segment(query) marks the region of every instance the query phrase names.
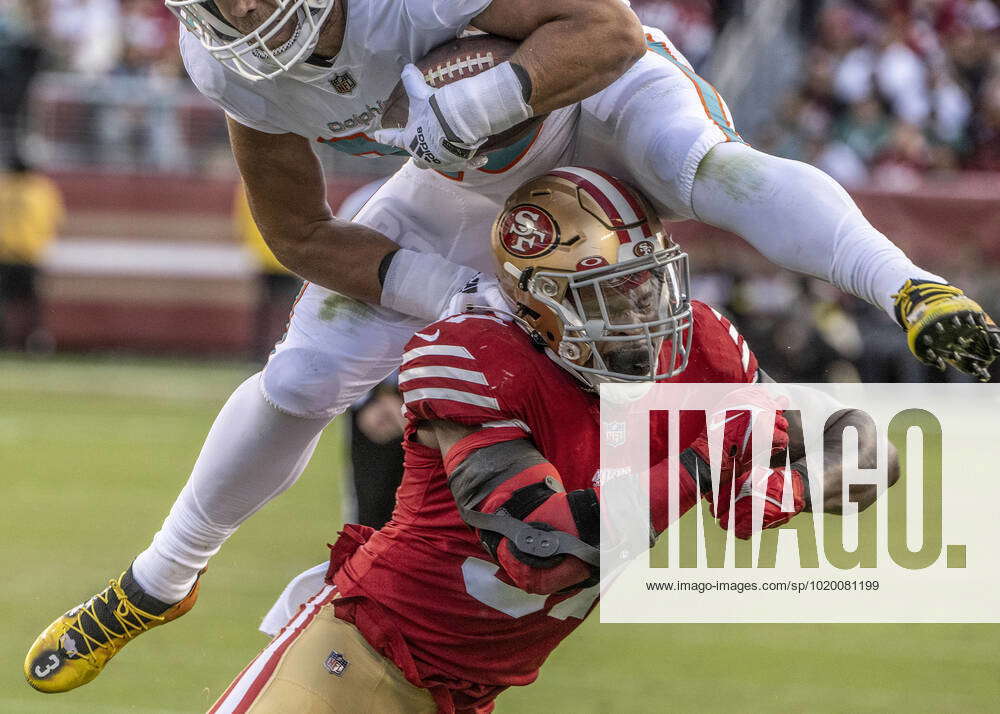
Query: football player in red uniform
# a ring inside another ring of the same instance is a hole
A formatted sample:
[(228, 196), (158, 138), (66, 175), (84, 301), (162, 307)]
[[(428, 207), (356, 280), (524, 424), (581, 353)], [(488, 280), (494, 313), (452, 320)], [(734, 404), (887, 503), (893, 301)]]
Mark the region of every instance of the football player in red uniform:
[[(406, 409), (405, 472), (392, 521), (380, 530), (348, 525), (333, 548), (324, 589), (310, 599), (219, 699), (211, 712), (489, 712), (505, 687), (532, 683), (546, 657), (589, 614), (597, 598), (600, 480), (599, 401), (595, 387), (605, 381), (757, 382), (762, 376), (755, 357), (734, 327), (713, 308), (689, 298), (687, 256), (668, 238), (646, 200), (614, 177), (566, 167), (526, 183), (508, 200), (493, 229), (493, 242), (503, 291), (514, 305), (514, 321), (486, 312), (460, 314), (435, 323), (415, 335), (407, 346), (399, 379)], [(736, 492), (733, 526), (740, 538), (751, 535), (750, 510), (741, 485), (752, 476), (745, 444), (754, 416), (746, 411), (725, 425), (724, 453), (733, 454), (723, 471), (723, 482)], [(703, 423), (681, 421), (681, 514), (713, 490), (689, 474), (708, 457)], [(809, 504), (802, 460), (792, 465), (793, 511), (780, 509), (786, 471), (779, 467), (755, 486), (768, 494), (762, 527), (778, 527)], [(651, 529), (658, 534), (669, 525), (665, 479), (651, 479)], [(777, 414), (773, 444), (783, 453), (788, 446), (787, 421)], [(729, 498), (720, 498), (716, 516), (729, 528)], [(860, 495), (864, 507), (876, 497), (873, 490)]]

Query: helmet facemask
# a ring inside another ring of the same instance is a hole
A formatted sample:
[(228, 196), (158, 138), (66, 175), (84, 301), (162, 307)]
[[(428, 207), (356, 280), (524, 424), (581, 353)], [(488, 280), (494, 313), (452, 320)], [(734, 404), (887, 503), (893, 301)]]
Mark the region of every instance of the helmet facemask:
[[(198, 39), (211, 55), (228, 69), (251, 81), (270, 80), (282, 74), (303, 81), (314, 81), (328, 74), (328, 70), (304, 64), (312, 55), (324, 26), (334, 6), (335, 0), (274, 0), (277, 6), (270, 16), (252, 32), (245, 34), (232, 26), (213, 0), (165, 0), (165, 4)], [(273, 47), (276, 40), (290, 32), (290, 37)]]
[[(649, 255), (620, 263), (572, 273), (536, 269), (524, 283), (528, 293), (558, 319), (559, 334), (546, 341), (553, 347), (551, 356), (592, 388), (603, 382), (647, 382), (668, 379), (682, 372), (686, 367), (692, 339), (692, 316), (689, 295), (688, 257), (675, 244)], [(661, 346), (669, 345), (661, 360)]]

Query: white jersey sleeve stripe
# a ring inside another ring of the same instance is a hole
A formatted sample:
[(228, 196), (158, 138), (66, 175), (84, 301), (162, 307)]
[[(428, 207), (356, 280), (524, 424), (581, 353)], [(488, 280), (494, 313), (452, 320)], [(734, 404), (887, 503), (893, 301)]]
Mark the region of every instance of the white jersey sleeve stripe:
[(481, 372), (445, 366), (433, 365), (429, 366), (404, 368), (399, 374), (398, 383), (403, 384), (413, 379), (430, 378), (438, 378), (459, 380), (485, 386), (489, 386), (485, 375)]
[(430, 388), (407, 390), (403, 392), (404, 403), (409, 404), (422, 400), (437, 400), (450, 401), (484, 407), (499, 411), (499, 404), (495, 398), (469, 393), (454, 389)]
[(404, 370), (405, 368), (405, 363), (410, 360), (425, 356), (445, 356), (469, 359), (474, 359), (473, 355), (465, 348), (460, 346), (444, 345), (439, 345), (438, 344), (413, 348), (403, 354)]
[(527, 424), (520, 420), (503, 420), (501, 421), (496, 421), (483, 423), (481, 427), (488, 428), (497, 428), (512, 427), (519, 428), (530, 435), (531, 431)]

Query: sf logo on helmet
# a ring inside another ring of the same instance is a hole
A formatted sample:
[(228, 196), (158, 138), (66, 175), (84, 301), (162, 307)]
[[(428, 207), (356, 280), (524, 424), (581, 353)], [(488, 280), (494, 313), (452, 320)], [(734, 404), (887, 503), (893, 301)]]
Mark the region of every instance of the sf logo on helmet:
[(527, 205), (520, 205), (511, 209), (503, 219), (500, 232), (502, 245), (507, 252), (519, 257), (539, 257), (547, 254), (554, 250), (558, 244), (558, 236), (554, 220), (543, 210), (535, 206)]

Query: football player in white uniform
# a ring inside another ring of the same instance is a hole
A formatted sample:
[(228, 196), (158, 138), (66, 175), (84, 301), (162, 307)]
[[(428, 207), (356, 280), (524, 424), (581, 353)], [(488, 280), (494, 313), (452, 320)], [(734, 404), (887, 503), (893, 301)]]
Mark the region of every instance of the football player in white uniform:
[[(565, 163), (597, 167), (640, 186), (667, 219), (693, 218), (738, 233), (766, 256), (787, 268), (819, 277), (886, 310), (907, 330), (910, 347), (922, 360), (983, 376), (1000, 348), (1000, 334), (981, 308), (941, 278), (919, 268), (866, 220), (842, 187), (814, 167), (765, 155), (742, 142), (725, 103), (658, 29), (644, 28), (621, 0), (164, 0), (182, 21), (181, 51), (195, 85), (228, 114), (231, 142), (255, 217), (276, 257), (308, 281), (284, 337), (263, 371), (238, 387), (214, 423), (191, 476), (158, 534), (127, 571), (90, 600), (59, 618), (41, 633), (24, 660), (27, 681), (41, 691), (64, 691), (93, 680), (112, 656), (138, 633), (186, 613), (197, 595), (197, 575), (242, 521), (297, 480), (327, 422), (400, 364), (402, 347), (418, 328), (471, 302), (494, 304), (503, 299), (490, 276), (489, 227), (503, 200), (521, 182)], [(334, 218), (326, 202), (324, 180), (313, 146), (369, 157), (405, 151), (413, 156), (362, 209), (353, 223)], [(522, 42), (509, 61), (432, 91), (410, 64), (469, 27)], [(409, 119), (402, 129), (381, 128), (386, 99), (402, 74), (409, 97)], [(543, 114), (546, 120), (517, 145), (479, 154), (484, 139)], [(628, 206), (619, 215), (628, 226)]]

